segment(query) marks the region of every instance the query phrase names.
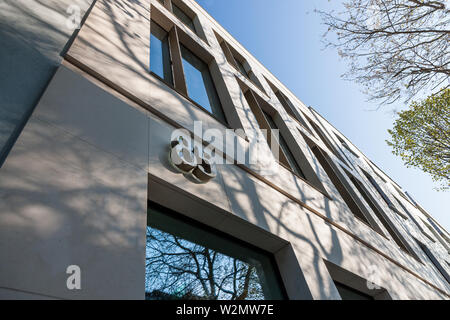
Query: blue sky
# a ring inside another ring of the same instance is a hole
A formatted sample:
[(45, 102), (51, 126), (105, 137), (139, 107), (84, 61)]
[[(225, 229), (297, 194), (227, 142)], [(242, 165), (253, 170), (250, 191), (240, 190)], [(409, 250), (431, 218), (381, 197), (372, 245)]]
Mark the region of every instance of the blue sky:
[(339, 1), (317, 0), (313, 1), (293, 0), (196, 0), (208, 12), (301, 100), (307, 105), (312, 106), (348, 138), (377, 165), (409, 193), (448, 230), (450, 230), (450, 194), (433, 190), (436, 185), (429, 176), (416, 169), (406, 167), (401, 160), (393, 155), (385, 140), (389, 138), (387, 131), (391, 127), (394, 120), (394, 109), (400, 110), (405, 107), (402, 103), (386, 106), (375, 112), (377, 105), (367, 102), (365, 95), (361, 93), (361, 87), (354, 83), (342, 80), (340, 76), (347, 68), (346, 62), (341, 60), (334, 49), (323, 50), (322, 35), (326, 30), (314, 9), (328, 10), (336, 6)]

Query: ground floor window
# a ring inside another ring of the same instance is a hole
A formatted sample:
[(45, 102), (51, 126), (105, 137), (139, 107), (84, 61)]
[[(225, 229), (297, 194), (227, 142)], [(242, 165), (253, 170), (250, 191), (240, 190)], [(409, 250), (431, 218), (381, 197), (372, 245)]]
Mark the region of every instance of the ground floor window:
[(146, 246), (146, 299), (153, 300), (172, 300), (176, 299), (191, 300), (274, 300), (283, 299), (285, 295), (274, 261), (271, 255), (190, 221), (155, 205), (150, 207), (148, 213), (147, 241)]
[(375, 300), (373, 297), (367, 294), (355, 289), (341, 283), (337, 282), (335, 282), (336, 288), (337, 288), (342, 300)]

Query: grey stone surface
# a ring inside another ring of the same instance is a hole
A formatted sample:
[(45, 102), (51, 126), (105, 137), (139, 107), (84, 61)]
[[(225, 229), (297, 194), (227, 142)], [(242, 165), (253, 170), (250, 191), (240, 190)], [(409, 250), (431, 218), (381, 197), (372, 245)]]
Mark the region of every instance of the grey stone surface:
[[(145, 234), (147, 211), (147, 179), (148, 136), (147, 115), (110, 96), (81, 76), (74, 77), (72, 72), (62, 67), (53, 79), (45, 96), (41, 101), (0, 172), (0, 287), (8, 288), (65, 299), (116, 299), (142, 299), (144, 295), (144, 282)], [(80, 118), (86, 119), (94, 114), (99, 115), (103, 105), (109, 106), (113, 112), (103, 112), (101, 129), (92, 132), (89, 122), (66, 121), (65, 114), (72, 114), (74, 106), (67, 101), (76, 101), (81, 94), (89, 98), (83, 108), (76, 109)], [(81, 269), (81, 290), (69, 291), (66, 286), (67, 275), (66, 270), (69, 265), (78, 265)], [(133, 153), (130, 149), (112, 148), (108, 141), (119, 141), (115, 136), (119, 130), (121, 137), (119, 145), (125, 148), (139, 142), (140, 153)], [(63, 102), (50, 98), (56, 89), (63, 94)], [(52, 111), (53, 118), (44, 117), (47, 109)], [(131, 159), (120, 152), (134, 155)], [(103, 103), (98, 103), (99, 97)]]
[(61, 54), (75, 30), (68, 29), (66, 25), (68, 15), (67, 10), (70, 5), (77, 5), (80, 9), (81, 18), (94, 0), (1, 0), (0, 5), (0, 138), (0, 166), (12, 144), (19, 133), (24, 123), (35, 106), (61, 61)]
[(0, 288), (0, 300), (58, 300), (58, 298), (42, 295), (37, 294), (30, 292), (26, 292), (14, 289), (6, 288)]

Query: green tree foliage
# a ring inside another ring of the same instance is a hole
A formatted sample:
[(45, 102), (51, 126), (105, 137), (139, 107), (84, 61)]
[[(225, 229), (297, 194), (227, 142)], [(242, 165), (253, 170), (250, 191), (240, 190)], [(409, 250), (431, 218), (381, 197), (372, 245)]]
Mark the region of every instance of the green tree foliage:
[(391, 140), (386, 142), (393, 148), (393, 153), (403, 159), (408, 167), (416, 167), (432, 175), (434, 181), (440, 182), (440, 190), (448, 190), (450, 187), (450, 89), (446, 89), (437, 94), (429, 97), (421, 102), (413, 102), (409, 109), (398, 113), (398, 117), (394, 124), (394, 128), (390, 130)]

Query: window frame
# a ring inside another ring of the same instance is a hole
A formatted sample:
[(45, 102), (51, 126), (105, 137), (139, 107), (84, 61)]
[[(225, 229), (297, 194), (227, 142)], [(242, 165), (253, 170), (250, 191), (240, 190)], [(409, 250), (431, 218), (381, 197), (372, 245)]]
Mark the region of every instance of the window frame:
[(178, 2), (178, 4), (174, 1), (172, 0), (172, 12), (178, 19), (179, 20), (196, 34), (198, 35), (198, 32), (196, 27), (194, 23), (194, 18), (188, 14), (181, 8), (180, 7)]
[(316, 135), (324, 144), (341, 162), (349, 167), (350, 167), (351, 163), (344, 153), (343, 154), (346, 159), (346, 160), (342, 157), (338, 150), (333, 146), (333, 144), (330, 139), (326, 136), (325, 131), (320, 128), (318, 124), (313, 121), (312, 119), (305, 115), (305, 117), (316, 134)]
[(367, 284), (368, 284), (368, 280), (334, 263), (324, 259), (323, 261), (331, 279), (336, 288), (339, 295), (342, 299), (341, 293), (335, 284), (337, 283), (347, 288), (362, 294), (367, 297), (371, 297), (370, 301), (371, 300), (393, 300), (389, 292), (389, 291), (375, 283), (376, 288), (369, 288)]
[[(290, 170), (294, 172), (296, 175), (301, 177), (305, 180), (307, 180), (306, 176), (300, 166), (289, 145), (285, 139), (281, 131), (273, 118), (273, 116), (269, 114), (264, 110), (262, 110), (263, 115), (267, 122), (271, 130), (278, 130), (279, 133), (278, 138), (278, 143), (280, 150), (284, 155)], [(287, 164), (281, 163), (285, 166)]]
[(352, 188), (346, 179), (329, 155), (325, 152), (316, 144), (305, 136), (304, 137), (316, 159), (332, 183), (342, 199), (354, 217), (359, 221), (384, 237), (384, 234), (381, 230), (376, 222), (372, 217), (370, 213), (361, 201), (361, 200)]
[[(150, 35), (156, 38), (162, 42), (163, 43), (161, 39), (160, 39), (152, 32), (153, 28), (154, 27), (158, 28), (162, 31), (166, 33), (167, 43), (167, 47), (168, 51), (166, 57), (164, 57), (164, 47), (162, 50), (163, 69), (165, 68), (164, 63), (165, 58), (166, 58), (169, 64), (170, 76), (170, 81), (164, 77), (166, 76), (162, 77), (152, 70), (151, 55), (151, 53), (149, 59), (150, 59), (149, 64), (149, 72), (153, 75), (154, 75), (159, 79), (164, 82), (171, 87), (175, 86), (174, 85), (174, 74), (171, 50), (170, 41), (170, 34), (162, 27), (153, 20), (151, 20), (151, 24)], [(150, 39), (150, 52), (151, 50), (152, 45)], [(166, 71), (167, 70), (163, 71), (165, 73)]]
[(305, 116), (302, 111), (298, 111), (295, 106), (286, 94), (285, 94), (270, 81), (264, 76), (265, 79), (271, 89), (275, 95), (277, 99), (284, 109), (289, 116), (291, 118), (303, 128), (311, 134), (313, 134), (311, 130), (308, 126), (306, 122)]
[[(333, 280), (334, 284), (335, 285), (342, 300), (353, 300), (351, 301), (360, 300), (375, 300), (375, 297), (356, 289), (352, 287), (340, 282), (340, 281)], [(355, 295), (364, 298), (362, 299), (345, 299), (343, 296), (343, 290), (349, 291), (350, 292)]]
[(446, 281), (450, 284), (450, 276), (449, 274), (436, 257), (430, 249), (422, 242), (416, 239), (415, 240), (416, 242), (421, 249), (427, 257), (428, 259), (432, 264), (438, 271)]
[[(236, 238), (213, 227), (207, 225), (183, 214), (175, 211), (150, 200), (148, 201), (147, 220), (147, 227), (150, 226), (151, 212), (152, 210), (171, 219), (176, 221), (178, 223), (185, 225), (189, 229), (197, 229), (206, 234), (210, 234), (220, 239), (221, 242), (226, 242), (235, 247), (245, 248), (245, 249), (253, 252), (255, 256), (261, 256), (267, 259), (266, 263), (273, 271), (272, 277), (271, 281), (276, 283), (280, 292), (281, 300), (288, 300), (288, 294), (274, 253), (269, 252), (245, 241)], [(206, 245), (197, 243), (193, 240), (187, 239), (182, 236), (179, 236), (187, 241), (206, 247)], [(220, 247), (221, 250), (211, 249), (233, 258), (233, 255), (222, 252), (222, 247)], [(171, 234), (170, 232), (156, 228), (157, 230)]]
[[(179, 21), (196, 35), (200, 39), (206, 44), (209, 45), (204, 29), (199, 19), (197, 14), (186, 4), (181, 0), (162, 0), (167, 2), (164, 6), (177, 18), (178, 22)], [(187, 23), (184, 18), (185, 17), (188, 19), (190, 23)], [(175, 12), (178, 12), (182, 15), (180, 16)]]
[[(271, 146), (275, 145), (278, 149), (278, 160), (274, 154), (276, 162), (280, 165), (299, 178), (305, 181), (308, 181), (303, 169), (290, 149), (288, 143), (286, 142), (288, 149), (300, 170), (301, 174), (299, 174), (293, 170), (290, 166), (289, 162), (279, 141), (278, 140), (272, 141), (272, 128), (269, 122), (266, 117), (268, 113), (273, 121), (273, 117), (260, 105), (257, 95), (249, 88), (242, 88), (242, 83), (238, 81), (240, 85), (246, 100), (249, 105), (250, 109), (255, 117), (257, 121), (259, 128), (267, 131), (266, 139), (270, 149), (272, 150)], [(280, 129), (279, 129), (277, 124), (280, 136), (282, 134)]]
[(235, 49), (225, 40), (221, 37), (214, 31), (216, 37), (228, 63), (240, 74), (258, 88), (263, 94), (267, 95), (267, 93), (258, 77), (257, 77), (248, 61)]
[[(203, 60), (191, 50), (182, 43), (180, 43), (180, 47), (183, 70), (184, 80), (186, 84), (186, 95), (190, 100), (194, 102), (209, 114), (213, 115), (216, 119), (223, 123), (227, 123), (226, 116), (223, 109), (223, 105), (219, 95), (217, 89), (216, 85), (212, 76), (209, 64)], [(188, 85), (188, 80), (186, 74), (186, 67), (184, 61), (190, 64), (193, 68), (197, 70), (201, 73), (204, 89), (207, 95), (209, 102), (210, 111), (204, 106), (199, 102), (195, 100), (189, 92)], [(185, 58), (183, 52), (191, 55), (201, 63), (204, 65), (205, 69), (203, 71), (194, 66), (194, 65)], [(207, 72), (207, 77), (211, 84), (207, 84), (203, 72)], [(211, 103), (211, 100), (216, 100), (216, 102)]]
[[(380, 221), (391, 236), (394, 241), (401, 250), (414, 258), (419, 262), (423, 263), (406, 240), (395, 225), (384, 211), (379, 205), (378, 202), (362, 182), (360, 182), (360, 185), (369, 199), (377, 210), (373, 212), (377, 215), (377, 216)], [(384, 194), (384, 192), (378, 184), (371, 175), (367, 173), (364, 169), (360, 168), (366, 178), (372, 186), (378, 193), (381, 197), (380, 189)], [(372, 179), (376, 184), (375, 186), (372, 182)], [(388, 204), (388, 202), (382, 197), (384, 201)], [(389, 209), (391, 207), (388, 205)]]
[[(152, 13), (151, 22), (156, 24), (168, 33), (169, 47), (172, 66), (172, 70), (173, 84), (171, 84), (149, 69), (149, 73), (154, 77), (179, 94), (196, 108), (202, 111), (228, 129), (232, 129), (227, 114), (230, 112), (228, 104), (224, 103), (224, 94), (230, 95), (228, 91), (219, 93), (218, 86), (211, 70), (213, 64), (217, 65), (215, 58), (197, 41), (171, 21), (160, 9), (152, 5)], [(181, 46), (185, 47), (194, 54), (197, 58), (205, 63), (208, 68), (211, 78), (213, 86), (217, 94), (223, 117), (210, 112), (204, 107), (195, 101), (188, 95), (183, 63), (181, 53)], [(227, 106), (227, 112), (224, 110)]]
[(357, 158), (361, 158), (360, 157), (350, 146), (338, 133), (334, 132), (335, 137), (337, 138), (341, 145), (355, 157)]

